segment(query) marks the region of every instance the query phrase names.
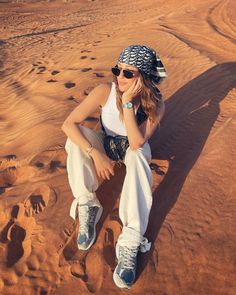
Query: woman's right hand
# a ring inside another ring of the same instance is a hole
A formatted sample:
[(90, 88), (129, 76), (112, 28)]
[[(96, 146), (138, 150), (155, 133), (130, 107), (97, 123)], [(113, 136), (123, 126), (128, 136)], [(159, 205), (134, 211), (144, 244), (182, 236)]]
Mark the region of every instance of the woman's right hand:
[(94, 148), (90, 154), (94, 162), (97, 173), (100, 178), (107, 179), (109, 180), (110, 179), (110, 175), (113, 175), (114, 177), (114, 169), (115, 161), (113, 161), (103, 153), (98, 150)]

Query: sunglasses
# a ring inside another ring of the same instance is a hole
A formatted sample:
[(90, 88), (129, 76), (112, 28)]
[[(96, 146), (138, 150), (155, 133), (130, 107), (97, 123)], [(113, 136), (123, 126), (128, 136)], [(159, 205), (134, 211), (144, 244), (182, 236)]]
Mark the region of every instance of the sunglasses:
[(138, 71), (134, 71), (121, 69), (116, 66), (116, 67), (111, 68), (112, 73), (116, 76), (119, 76), (122, 70), (123, 72), (123, 74), (125, 78), (130, 79), (136, 76), (136, 73), (138, 73)]

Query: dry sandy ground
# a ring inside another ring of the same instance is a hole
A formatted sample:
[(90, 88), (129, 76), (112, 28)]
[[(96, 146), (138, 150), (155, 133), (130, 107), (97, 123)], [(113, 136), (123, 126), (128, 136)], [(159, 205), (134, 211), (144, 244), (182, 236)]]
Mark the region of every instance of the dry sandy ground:
[[(95, 85), (112, 80), (110, 70), (122, 49), (131, 44), (145, 44), (156, 49), (165, 64), (169, 77), (160, 87), (166, 102), (166, 113), (159, 130), (152, 139), (154, 185), (153, 190), (153, 204), (147, 236), (153, 243), (151, 251), (138, 257), (139, 261), (137, 281), (128, 294), (183, 295), (236, 295), (235, 275), (236, 271), (235, 233), (236, 193), (235, 187), (236, 139), (236, 2), (232, 0), (176, 1), (172, 0), (120, 1), (113, 0), (93, 1), (42, 1), (17, 1), (21, 3), (0, 2), (0, 75), (1, 79), (0, 98), (0, 202), (0, 293), (5, 295), (58, 294), (124, 294), (113, 283), (112, 274), (116, 264), (114, 246), (121, 229), (118, 213), (119, 197), (126, 168), (117, 169), (115, 177), (109, 182), (104, 182), (97, 192), (104, 207), (104, 213), (100, 222), (97, 241), (89, 251), (81, 253), (76, 247), (76, 238), (78, 227), (69, 216), (69, 209), (73, 198), (67, 179), (65, 143), (66, 137), (60, 127), (67, 116), (89, 92)], [(98, 121), (98, 112), (84, 123), (94, 129)]]

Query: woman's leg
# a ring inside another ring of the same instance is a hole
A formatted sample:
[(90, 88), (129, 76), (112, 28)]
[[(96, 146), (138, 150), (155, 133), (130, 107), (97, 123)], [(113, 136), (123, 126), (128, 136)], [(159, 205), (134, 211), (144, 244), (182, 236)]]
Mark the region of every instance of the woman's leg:
[[(78, 239), (78, 247), (82, 250), (87, 250), (93, 243), (96, 237), (96, 232), (95, 227), (102, 214), (102, 207), (95, 193), (99, 185), (99, 181), (92, 158), (83, 150), (68, 138), (66, 142), (65, 147), (67, 154), (67, 163), (68, 179), (74, 198), (70, 210), (70, 214), (72, 218), (76, 219), (76, 212), (78, 207), (79, 223), (80, 223)], [(84, 135), (94, 147), (105, 153), (103, 146), (103, 135), (83, 126), (78, 126)]]
[(144, 146), (136, 150), (132, 150), (129, 148), (126, 153), (125, 160), (124, 160), (126, 167), (126, 175), (125, 177), (121, 195), (119, 210), (120, 217), (124, 227), (131, 229), (143, 236), (147, 228), (149, 216), (150, 211), (152, 203), (152, 173), (149, 164), (151, 161), (151, 152), (149, 144), (145, 142)]
[(135, 281), (136, 271), (136, 260), (138, 251), (145, 252), (149, 250), (151, 245), (143, 236), (147, 228), (150, 210), (151, 210), (152, 200), (152, 192), (151, 188), (152, 184), (152, 173), (149, 164), (151, 161), (151, 152), (149, 144), (145, 143), (142, 147), (137, 150), (132, 150), (128, 148), (125, 156), (126, 174), (122, 190), (119, 208), (119, 212), (120, 218), (123, 224), (123, 228), (116, 245), (116, 254), (118, 259), (118, 263), (113, 275), (114, 281), (119, 288), (130, 288)]

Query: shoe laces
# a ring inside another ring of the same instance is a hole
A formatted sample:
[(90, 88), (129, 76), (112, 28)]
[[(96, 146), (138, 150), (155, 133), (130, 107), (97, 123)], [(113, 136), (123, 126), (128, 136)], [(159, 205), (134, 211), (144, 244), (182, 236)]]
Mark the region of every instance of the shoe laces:
[(81, 234), (85, 234), (88, 233), (89, 224), (92, 223), (94, 223), (96, 216), (95, 212), (93, 207), (91, 207), (84, 205), (86, 206), (79, 206), (79, 219), (80, 225), (79, 230)]
[(120, 249), (121, 252), (120, 253), (122, 256), (123, 265), (125, 269), (133, 269), (135, 267), (136, 263), (136, 259), (138, 251), (138, 247), (130, 247), (125, 246), (121, 247), (123, 248), (122, 250)]
[(86, 234), (88, 232), (89, 218), (89, 207), (87, 206), (79, 206), (79, 232), (82, 234)]

